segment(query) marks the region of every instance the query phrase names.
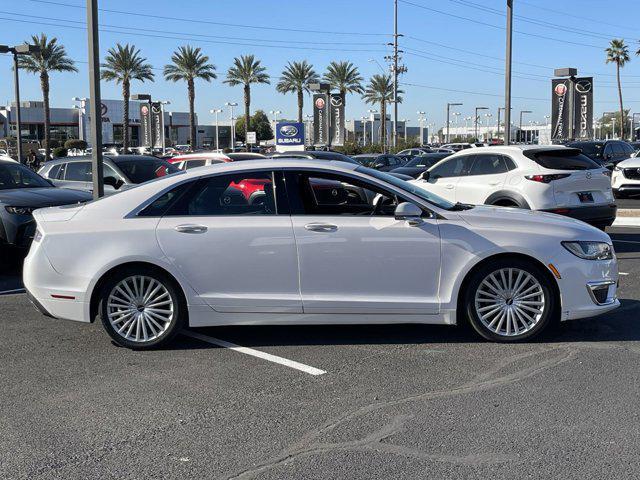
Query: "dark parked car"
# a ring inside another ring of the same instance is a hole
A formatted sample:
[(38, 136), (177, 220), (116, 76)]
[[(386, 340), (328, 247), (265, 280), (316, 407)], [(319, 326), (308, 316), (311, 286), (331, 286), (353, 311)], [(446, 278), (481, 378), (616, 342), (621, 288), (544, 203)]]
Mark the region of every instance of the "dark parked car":
[(567, 146), (581, 149), (583, 154), (602, 165), (612, 170), (614, 166), (621, 161), (632, 157), (635, 151), (633, 147), (627, 142), (619, 140), (610, 140), (606, 141), (579, 141), (567, 143)]
[[(103, 173), (105, 188), (105, 194), (111, 194), (118, 190), (138, 184), (169, 174), (181, 172), (176, 166), (164, 160), (152, 156), (136, 155), (126, 155), (110, 156), (104, 155)], [(51, 181), (54, 185), (74, 189), (89, 191), (93, 190), (91, 157), (65, 157), (45, 163), (38, 173)]]
[(397, 173), (407, 175), (413, 178), (417, 178), (422, 173), (443, 159), (452, 154), (450, 153), (428, 153), (416, 157), (401, 167), (391, 170), (391, 173)]
[(338, 152), (324, 151), (317, 150), (315, 151), (297, 151), (277, 153), (272, 154), (270, 158), (285, 158), (308, 159), (335, 161), (340, 161), (353, 164), (357, 164), (359, 163), (349, 157)]
[(35, 233), (36, 224), (32, 216), (32, 211), (39, 208), (72, 204), (91, 200), (92, 196), (85, 192), (55, 187), (48, 181), (24, 166), (16, 162), (0, 160), (0, 245), (9, 245), (28, 248)]
[(361, 154), (353, 157), (356, 161), (366, 167), (385, 172), (390, 171), (403, 165), (404, 163), (400, 158), (395, 155), (387, 154)]

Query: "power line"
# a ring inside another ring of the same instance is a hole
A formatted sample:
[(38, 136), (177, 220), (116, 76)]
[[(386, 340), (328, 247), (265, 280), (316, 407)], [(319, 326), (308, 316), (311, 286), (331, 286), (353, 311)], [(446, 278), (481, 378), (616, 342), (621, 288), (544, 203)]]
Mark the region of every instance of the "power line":
[[(336, 48), (301, 47), (299, 46), (275, 45), (270, 45), (250, 43), (243, 43), (223, 41), (197, 39), (188, 37), (180, 37), (165, 35), (154, 34), (136, 33), (132, 32), (107, 29), (100, 30), (104, 32), (130, 35), (134, 36), (175, 40), (184, 40), (203, 43), (232, 45), (235, 46), (246, 46), (268, 48), (320, 51), (329, 51), (334, 52)], [(47, 22), (21, 20), (14, 18), (0, 17), (0, 20), (25, 23), (76, 29), (81, 30), (86, 30), (86, 27), (82, 27), (73, 25), (66, 25)], [(340, 51), (357, 52), (365, 52), (386, 53), (386, 50), (366, 49), (347, 49), (341, 48)]]
[[(279, 31), (294, 32), (309, 34), (308, 33), (339, 35), (381, 36), (387, 36), (391, 35), (387, 33), (328, 31), (274, 27), (228, 23), (192, 18), (183, 18), (158, 15), (128, 11), (99, 8), (98, 10), (102, 12), (112, 13), (147, 18), (154, 18), (166, 20), (205, 24), (231, 27)], [(61, 6), (86, 10), (86, 6), (48, 0), (28, 0), (32, 2)]]
[[(505, 27), (499, 26), (474, 19), (439, 10), (422, 5), (410, 2), (406, 0), (398, 0), (402, 3), (426, 10), (466, 21), (500, 30), (505, 30)], [(604, 47), (580, 42), (576, 42), (550, 37), (543, 35), (520, 31), (514, 29), (513, 31), (519, 34), (553, 41), (561, 43), (594, 48), (600, 50), (604, 50)]]
[[(219, 35), (199, 34), (190, 32), (190, 36), (220, 39), (248, 41), (253, 41), (277, 43), (291, 43), (317, 45), (344, 45), (346, 42), (299, 41), (297, 40), (280, 40), (240, 37), (231, 37), (227, 35)], [(85, 21), (72, 20), (24, 14), (10, 12), (0, 10), (0, 14), (6, 14), (21, 17), (33, 18), (37, 19), (63, 22), (86, 25)], [(156, 33), (158, 29), (150, 29), (138, 27), (131, 27), (118, 25), (102, 24), (98, 25), (102, 28), (116, 28), (125, 30), (142, 31)], [(387, 44), (379, 42), (347, 42), (351, 45), (383, 46)], [(184, 35), (182, 34), (178, 32), (179, 35)]]

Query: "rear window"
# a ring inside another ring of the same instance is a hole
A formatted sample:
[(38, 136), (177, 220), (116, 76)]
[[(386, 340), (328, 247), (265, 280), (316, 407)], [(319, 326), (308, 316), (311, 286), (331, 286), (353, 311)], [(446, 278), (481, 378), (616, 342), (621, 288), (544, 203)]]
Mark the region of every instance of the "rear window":
[(583, 154), (593, 159), (602, 159), (603, 153), (604, 143), (588, 142), (575, 142), (573, 143), (567, 144), (567, 146), (581, 149)]
[(113, 159), (120, 169), (132, 183), (139, 184), (163, 176), (179, 172), (177, 167), (163, 160), (146, 158), (138, 160), (122, 160)]
[(531, 159), (544, 168), (558, 170), (580, 170), (597, 169), (602, 168), (599, 164), (585, 155), (574, 149), (564, 149), (560, 150), (524, 151), (524, 155)]

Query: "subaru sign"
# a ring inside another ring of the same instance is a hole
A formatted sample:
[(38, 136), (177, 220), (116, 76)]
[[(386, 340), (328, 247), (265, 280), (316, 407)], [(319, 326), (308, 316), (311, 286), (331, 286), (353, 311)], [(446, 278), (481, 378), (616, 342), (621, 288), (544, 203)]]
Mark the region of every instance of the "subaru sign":
[(276, 124), (276, 145), (285, 147), (298, 146), (304, 146), (305, 142), (305, 138), (304, 131), (305, 133), (304, 123), (292, 122), (281, 122)]

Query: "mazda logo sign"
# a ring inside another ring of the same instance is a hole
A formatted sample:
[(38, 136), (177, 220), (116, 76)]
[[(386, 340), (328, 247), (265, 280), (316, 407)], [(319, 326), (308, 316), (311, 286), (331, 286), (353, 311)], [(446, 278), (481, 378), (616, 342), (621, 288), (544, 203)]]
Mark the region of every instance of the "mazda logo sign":
[(330, 100), (331, 105), (335, 107), (339, 107), (342, 106), (343, 102), (343, 100), (341, 96), (332, 96)]
[(592, 177), (592, 173), (591, 172), (587, 172), (586, 174), (586, 178), (589, 179), (593, 178)]
[(584, 79), (576, 82), (575, 87), (577, 92), (582, 93), (586, 93), (590, 92), (592, 88), (592, 82), (588, 80)]
[(294, 137), (298, 134), (298, 130), (295, 126), (291, 125), (285, 125), (280, 128), (280, 134), (285, 137)]

